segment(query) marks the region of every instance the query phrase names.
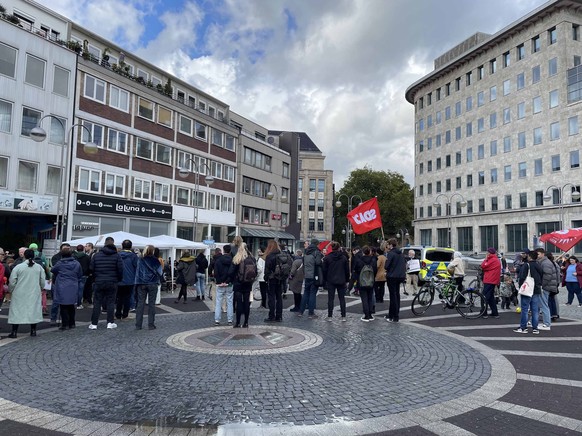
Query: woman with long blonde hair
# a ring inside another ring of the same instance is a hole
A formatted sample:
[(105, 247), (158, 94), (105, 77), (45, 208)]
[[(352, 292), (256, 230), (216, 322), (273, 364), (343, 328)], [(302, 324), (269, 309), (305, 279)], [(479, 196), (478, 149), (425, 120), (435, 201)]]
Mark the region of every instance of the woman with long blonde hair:
[(240, 328), (241, 315), (244, 315), (244, 322), (242, 326), (244, 328), (248, 328), (248, 321), (250, 313), (250, 296), (253, 282), (245, 282), (239, 273), (241, 266), (249, 256), (254, 262), (254, 259), (243, 241), (234, 257), (228, 273), (230, 280), (233, 284), (233, 288), (236, 304), (236, 322), (233, 328)]

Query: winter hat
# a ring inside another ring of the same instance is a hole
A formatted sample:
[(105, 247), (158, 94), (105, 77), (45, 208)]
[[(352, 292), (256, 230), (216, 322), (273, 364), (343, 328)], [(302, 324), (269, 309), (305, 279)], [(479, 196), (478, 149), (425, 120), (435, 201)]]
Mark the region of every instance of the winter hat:
[(38, 249), (38, 245), (36, 243), (32, 243), (29, 245), (29, 249), (37, 250)]
[(496, 250), (494, 248), (490, 247), (487, 250), (488, 253), (492, 254), (496, 254)]
[(318, 245), (319, 242), (318, 239), (314, 238), (312, 239), (310, 240), (312, 241), (310, 241), (312, 245)]

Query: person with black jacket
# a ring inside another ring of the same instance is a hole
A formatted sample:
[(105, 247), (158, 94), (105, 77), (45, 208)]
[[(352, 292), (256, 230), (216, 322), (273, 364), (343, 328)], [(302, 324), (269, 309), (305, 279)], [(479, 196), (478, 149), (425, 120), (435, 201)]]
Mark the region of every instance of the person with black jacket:
[(269, 313), (264, 322), (282, 322), (282, 281), (274, 276), (277, 262), (277, 257), (281, 252), (278, 243), (274, 240), (269, 240), (267, 247), (264, 254), (265, 260), (265, 264), (264, 275), (265, 279), (268, 283), (268, 301)]
[(115, 301), (117, 290), (117, 285), (123, 278), (123, 262), (114, 244), (113, 238), (107, 237), (105, 241), (105, 246), (97, 253), (92, 257), (90, 265), (90, 271), (94, 277), (94, 286), (95, 290), (94, 303), (91, 320), (89, 327), (92, 330), (97, 329), (101, 308), (102, 300), (106, 300), (107, 314), (107, 329), (115, 329), (117, 326), (114, 322)]
[(328, 294), (328, 321), (332, 321), (333, 310), (336, 290), (340, 304), (341, 319), (343, 322), (347, 321), (346, 314), (346, 305), (345, 296), (347, 288), (347, 284), (350, 278), (350, 271), (348, 259), (340, 249), (340, 245), (337, 241), (332, 241), (329, 246), (331, 251), (323, 258), (323, 271), (324, 281)]
[(304, 293), (301, 301), (300, 310), (297, 316), (302, 316), (306, 308), (308, 309), (308, 313), (310, 320), (319, 317), (315, 314), (316, 304), (316, 296), (319, 288), (323, 283), (323, 273), (322, 269), (323, 255), (318, 246), (318, 239), (312, 239), (310, 244), (305, 240), (304, 263), (304, 272), (305, 278)]
[(208, 268), (209, 264), (205, 254), (202, 250), (195, 258), (196, 265), (197, 289), (197, 296), (203, 300), (205, 299), (205, 293), (206, 271)]
[[(377, 258), (373, 254), (372, 250), (368, 246), (364, 246), (361, 251), (363, 255), (355, 259), (354, 271), (358, 278), (357, 286), (359, 290), (364, 316), (360, 319), (365, 322), (369, 322), (374, 320), (372, 313), (373, 311), (375, 294), (374, 293), (374, 280), (377, 273)], [(362, 281), (361, 273), (365, 265), (369, 265), (373, 271), (373, 275), (371, 279), (371, 286), (366, 286)]]
[(389, 312), (385, 319), (389, 322), (399, 322), (400, 300), (400, 285), (406, 281), (406, 261), (404, 256), (398, 246), (398, 241), (394, 238), (392, 238), (387, 241), (389, 250), (386, 255), (386, 262), (385, 266), (386, 272), (386, 279), (389, 291)]
[(215, 311), (215, 324), (220, 325), (222, 311), (223, 299), (226, 299), (227, 305), (227, 319), (229, 324), (232, 324), (233, 320), (233, 287), (229, 277), (229, 270), (233, 259), (230, 255), (231, 249), (231, 245), (224, 245), (224, 255), (215, 252), (213, 259), (213, 273), (216, 284)]
[(542, 281), (543, 271), (541, 265), (537, 262), (538, 254), (536, 251), (526, 250), (527, 260), (520, 269), (518, 281), (520, 289), (529, 274), (534, 279), (534, 289), (532, 297), (520, 294), (521, 315), (520, 326), (512, 331), (517, 333), (528, 334), (528, 329), (527, 325), (528, 319), (528, 313), (531, 308), (531, 321), (533, 334), (539, 334), (538, 324), (539, 320), (539, 302), (542, 289)]
[(233, 290), (236, 302), (236, 322), (233, 328), (240, 328), (241, 316), (244, 315), (243, 328), (248, 328), (248, 323), (250, 312), (250, 295), (252, 288), (253, 281), (244, 282), (239, 271), (241, 271), (241, 265), (244, 270), (245, 264), (244, 266), (245, 259), (250, 258), (254, 260), (245, 243), (243, 242), (238, 248), (237, 254), (233, 258), (228, 273), (228, 277), (233, 286)]
[(89, 273), (90, 257), (85, 253), (84, 249), (84, 245), (80, 244), (76, 247), (76, 252), (73, 252), (73, 257), (78, 261), (81, 266), (82, 271), (83, 275), (79, 283), (78, 295), (76, 307), (78, 309), (83, 309), (82, 303), (85, 284)]
[[(60, 306), (54, 297), (54, 290), (52, 293), (52, 301), (50, 313), (50, 326), (57, 326), (59, 322), (57, 322), (59, 314)], [(52, 256), (51, 261), (51, 267), (56, 265), (60, 261), (62, 257), (62, 250), (66, 247), (70, 248), (70, 243), (62, 243), (59, 248), (59, 252)], [(52, 283), (54, 284), (56, 280), (56, 274), (51, 275), (47, 275), (47, 277), (51, 277)]]

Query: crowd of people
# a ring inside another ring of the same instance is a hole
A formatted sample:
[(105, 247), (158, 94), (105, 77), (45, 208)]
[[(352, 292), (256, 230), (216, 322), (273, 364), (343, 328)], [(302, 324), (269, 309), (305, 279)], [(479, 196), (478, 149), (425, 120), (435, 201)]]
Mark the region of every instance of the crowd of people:
[[(376, 304), (383, 304), (388, 287), (389, 308), (385, 318), (388, 322), (399, 322), (401, 286), (405, 282), (404, 293), (415, 295), (419, 289), (420, 260), (416, 258), (414, 249), (402, 252), (396, 239), (390, 239), (377, 247), (356, 247), (350, 252), (334, 241), (321, 248), (318, 240), (305, 241), (304, 250), (298, 250), (293, 254), (279, 241), (271, 240), (253, 256), (241, 237), (237, 235), (232, 243), (216, 249), (209, 263), (203, 251), (196, 255), (186, 250), (173, 266), (179, 291), (175, 304), (188, 302), (188, 287), (195, 289), (196, 300), (212, 299), (207, 277), (214, 283), (214, 323), (220, 325), (226, 312), (226, 323), (236, 328), (248, 328), (253, 294), (261, 302), (259, 307), (268, 311), (264, 323), (283, 322), (283, 301), (290, 290), (293, 296), (293, 305), (288, 311), (299, 317), (319, 318), (316, 312), (316, 296), (320, 288), (327, 290), (327, 320), (333, 320), (336, 294), (339, 301), (341, 321), (346, 321), (346, 296), (351, 292), (360, 297), (362, 305), (361, 322), (372, 322), (375, 318)], [(117, 328), (116, 321), (127, 319), (130, 311), (135, 311), (135, 328), (142, 329), (146, 304), (148, 309), (148, 329), (155, 329), (155, 304), (160, 302), (160, 287), (172, 265), (163, 261), (157, 248), (148, 244), (142, 252), (133, 248), (131, 240), (124, 240), (118, 250), (112, 238), (107, 238), (103, 247), (97, 251), (91, 243), (74, 247), (66, 243), (62, 244), (58, 253), (47, 262), (34, 243), (19, 249), (18, 256), (13, 258), (0, 249), (0, 283), (4, 282), (0, 303), (10, 295), (10, 309), (8, 321), (12, 329), (9, 337), (16, 337), (20, 324), (30, 324), (31, 336), (36, 336), (36, 325), (43, 321), (43, 316), (50, 316), (51, 325), (63, 330), (75, 328), (76, 310), (92, 305), (91, 323), (88, 328), (96, 331), (101, 313), (106, 313), (106, 329)], [(541, 248), (519, 252), (513, 264), (514, 269), (511, 273), (494, 248), (488, 248), (486, 257), (481, 264), (483, 288), (487, 309), (483, 318), (499, 318), (498, 302), (505, 311), (513, 304), (521, 314), (520, 326), (513, 331), (528, 334), (528, 327), (536, 335), (541, 330), (550, 330), (552, 321), (560, 317), (556, 299), (561, 284), (568, 290), (567, 306), (573, 304), (574, 296), (582, 308), (582, 266), (576, 257), (565, 254), (555, 261), (552, 254)], [(465, 271), (461, 253), (455, 252), (447, 272), (462, 290)], [(517, 290), (529, 276), (533, 279), (533, 295), (519, 295)], [(52, 295), (52, 306), (47, 308), (47, 291)]]

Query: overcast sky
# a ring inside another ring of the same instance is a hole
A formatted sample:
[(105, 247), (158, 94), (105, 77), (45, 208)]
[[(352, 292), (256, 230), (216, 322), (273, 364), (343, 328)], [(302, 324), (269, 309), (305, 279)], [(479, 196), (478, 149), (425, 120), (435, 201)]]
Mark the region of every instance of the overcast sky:
[(413, 156), (414, 128), (413, 107), (404, 98), (405, 88), (432, 70), (434, 59), (476, 32), (494, 33), (543, 4), (543, 0), (167, 0), (40, 0), (39, 2), (227, 103), (234, 111), (270, 129), (306, 132), (326, 156), (326, 169), (334, 170), (334, 181), (338, 190), (353, 169), (369, 166), (375, 170), (390, 170), (402, 173), (408, 183), (413, 184)]

